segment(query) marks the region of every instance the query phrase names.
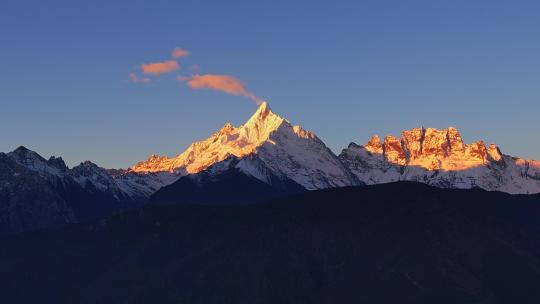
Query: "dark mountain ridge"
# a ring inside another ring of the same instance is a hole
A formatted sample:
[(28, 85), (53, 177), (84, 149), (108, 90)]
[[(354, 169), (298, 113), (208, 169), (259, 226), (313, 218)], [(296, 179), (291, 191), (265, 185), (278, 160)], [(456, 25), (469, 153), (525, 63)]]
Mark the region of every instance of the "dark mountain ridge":
[(220, 206), (195, 204), (152, 205), (122, 213), (98, 222), (68, 226), (60, 229), (25, 233), (3, 238), (0, 253), (0, 273), (3, 298), (12, 303), (150, 303), (496, 303), (538, 303), (540, 299), (540, 195), (513, 195), (476, 189), (464, 190), (442, 189), (410, 182), (400, 182), (372, 186), (350, 187), (307, 192), (265, 203)]
[(20, 146), (14, 151), (8, 154), (0, 153), (0, 235), (4, 234), (65, 225), (104, 217), (133, 204), (131, 200), (120, 197), (114, 192), (106, 190), (98, 189), (90, 182), (83, 185), (76, 180), (80, 175), (82, 165), (70, 171), (61, 158), (52, 157), (46, 160), (34, 152)]

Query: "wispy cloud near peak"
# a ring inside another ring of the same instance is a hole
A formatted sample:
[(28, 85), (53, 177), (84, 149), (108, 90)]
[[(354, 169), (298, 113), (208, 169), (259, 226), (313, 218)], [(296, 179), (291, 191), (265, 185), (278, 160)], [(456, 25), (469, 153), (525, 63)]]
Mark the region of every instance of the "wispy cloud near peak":
[(165, 60), (167, 61), (160, 62), (156, 62), (144, 64), (141, 64), (141, 70), (146, 74), (157, 75), (155, 76), (159, 75), (176, 71), (180, 68), (179, 64), (174, 60)]
[(243, 96), (248, 98), (258, 104), (260, 104), (264, 101), (246, 89), (245, 84), (240, 80), (232, 76), (227, 75), (205, 74), (203, 75), (196, 75), (192, 77), (187, 80), (187, 84), (190, 88), (195, 89), (208, 89), (225, 92), (226, 93), (237, 96)]
[(172, 53), (171, 56), (176, 59), (177, 58), (188, 56), (190, 53), (190, 52), (184, 49), (180, 48), (175, 48)]
[[(175, 79), (179, 82), (185, 82), (187, 86), (193, 89), (206, 89), (218, 91), (233, 95), (246, 97), (258, 104), (262, 104), (263, 100), (247, 89), (244, 83), (239, 79), (233, 76), (220, 74), (198, 74), (201, 68), (198, 64), (190, 64), (189, 69), (193, 74), (189, 76), (183, 75), (177, 75)], [(162, 74), (171, 73), (179, 70), (181, 66), (177, 63), (180, 58), (190, 55), (190, 52), (185, 49), (176, 47), (171, 54), (172, 59), (142, 64), (139, 66), (141, 73), (149, 75), (158, 76)], [(150, 83), (153, 79), (146, 77), (139, 77), (137, 72), (133, 72), (129, 74), (129, 79), (135, 83)]]

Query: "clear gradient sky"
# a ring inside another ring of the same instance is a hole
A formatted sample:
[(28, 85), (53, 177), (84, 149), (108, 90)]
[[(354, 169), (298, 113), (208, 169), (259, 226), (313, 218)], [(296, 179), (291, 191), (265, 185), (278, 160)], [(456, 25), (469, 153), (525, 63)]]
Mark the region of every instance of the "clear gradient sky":
[[(401, 1), (55, 1), (1, 0), (0, 8), (0, 151), (8, 152), (23, 144), (45, 156), (61, 155), (71, 167), (87, 158), (104, 167), (128, 167), (154, 153), (172, 156), (183, 151), (192, 141), (205, 138), (229, 121), (236, 125), (243, 123), (257, 107), (250, 99), (209, 90), (194, 90), (174, 80), (177, 75), (191, 75), (190, 66), (200, 65), (200, 74), (227, 74), (241, 79), (250, 91), (268, 101), (275, 112), (313, 131), (337, 153), (351, 141), (364, 144), (372, 135), (398, 134), (401, 130), (420, 126), (444, 128), (451, 125), (459, 128), (466, 142), (480, 139), (497, 143), (504, 153), (540, 160), (540, 1)], [(174, 47), (186, 48), (191, 54), (178, 59), (179, 71), (157, 76), (141, 74), (140, 64), (168, 60)], [(133, 72), (152, 79), (152, 83), (135, 83), (127, 77)]]

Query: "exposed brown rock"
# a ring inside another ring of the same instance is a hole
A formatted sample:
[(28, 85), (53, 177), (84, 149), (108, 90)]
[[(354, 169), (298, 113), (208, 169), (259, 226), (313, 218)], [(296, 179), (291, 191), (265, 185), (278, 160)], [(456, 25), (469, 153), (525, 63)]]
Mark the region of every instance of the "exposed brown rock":
[(367, 148), (365, 149), (371, 153), (383, 154), (383, 147), (380, 139), (378, 135), (376, 135), (372, 137), (364, 147)]
[(402, 132), (402, 140), (404, 145), (403, 149), (410, 159), (415, 159), (420, 157), (422, 152), (422, 147), (424, 136), (425, 130), (422, 128), (413, 128), (415, 129), (407, 130)]
[(407, 161), (403, 150), (401, 141), (397, 138), (391, 135), (385, 136), (383, 150), (386, 158), (389, 162), (401, 165), (405, 165)]

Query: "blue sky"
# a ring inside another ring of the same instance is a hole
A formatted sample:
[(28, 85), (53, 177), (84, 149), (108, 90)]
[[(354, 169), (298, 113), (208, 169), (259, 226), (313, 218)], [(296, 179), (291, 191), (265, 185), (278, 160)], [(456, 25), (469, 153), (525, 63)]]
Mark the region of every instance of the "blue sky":
[[(202, 73), (230, 75), (242, 80), (250, 91), (268, 101), (275, 112), (316, 133), (337, 153), (350, 142), (364, 143), (373, 135), (399, 134), (401, 130), (416, 127), (458, 127), (467, 143), (479, 139), (497, 143), (504, 153), (540, 160), (540, 1), (331, 1), (221, 1), (81, 1), (21, 1), (3, 0), (0, 6), (0, 151), (10, 151), (22, 144), (46, 156), (61, 155), (71, 166), (88, 159), (106, 167), (128, 167), (154, 153), (172, 156), (183, 151), (192, 141), (205, 138), (229, 121), (236, 125), (245, 121), (257, 107), (250, 99), (209, 90), (193, 90), (175, 80), (176, 75), (190, 75), (189, 66), (198, 64)], [(167, 60), (175, 46), (187, 49), (192, 54), (178, 59), (180, 71), (154, 77), (149, 84), (129, 82), (128, 73), (140, 71), (140, 64)]]

